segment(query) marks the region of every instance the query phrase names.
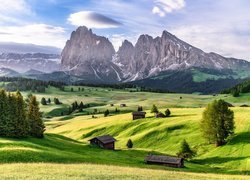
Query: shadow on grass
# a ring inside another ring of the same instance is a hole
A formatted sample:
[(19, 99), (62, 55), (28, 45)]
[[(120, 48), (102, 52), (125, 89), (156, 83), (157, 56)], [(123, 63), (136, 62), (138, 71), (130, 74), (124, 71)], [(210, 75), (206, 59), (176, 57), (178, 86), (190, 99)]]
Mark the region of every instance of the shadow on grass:
[(243, 144), (249, 144), (250, 142), (250, 132), (241, 132), (243, 133), (239, 133), (234, 136), (228, 143), (228, 145)]
[(243, 157), (216, 157), (218, 156), (215, 157), (200, 159), (191, 160), (190, 162), (198, 164), (206, 165), (213, 164), (221, 164), (233, 161), (245, 160), (244, 159), (250, 158), (249, 156)]
[(169, 117), (183, 117), (194, 116), (198, 114), (183, 114), (181, 115), (172, 115)]

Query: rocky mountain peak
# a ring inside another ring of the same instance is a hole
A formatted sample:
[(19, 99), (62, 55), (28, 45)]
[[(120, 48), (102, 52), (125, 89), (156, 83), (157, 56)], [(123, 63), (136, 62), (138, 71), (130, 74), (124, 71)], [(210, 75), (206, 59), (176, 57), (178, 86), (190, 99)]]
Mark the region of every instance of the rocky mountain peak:
[(112, 44), (107, 38), (94, 34), (91, 29), (84, 27), (80, 27), (75, 31), (73, 32), (62, 53), (62, 64), (63, 68), (68, 70), (75, 75), (91, 77), (101, 80), (108, 79), (114, 81), (132, 81), (151, 77), (157, 75), (162, 72), (172, 70), (183, 70), (191, 68), (203, 68), (219, 70), (224, 69), (231, 69), (235, 67), (239, 67), (250, 68), (250, 63), (247, 62), (224, 57), (214, 53), (207, 53), (181, 40), (167, 31), (163, 31), (162, 35), (155, 38), (146, 34), (140, 35), (135, 45), (125, 39), (118, 51), (116, 53)]
[(111, 42), (105, 37), (94, 34), (91, 29), (86, 28), (88, 27), (81, 26), (75, 31), (71, 35), (70, 40), (68, 40), (62, 52), (62, 70), (68, 71), (74, 75), (79, 76), (84, 76), (88, 78), (91, 78), (98, 81), (115, 81), (120, 80), (119, 73), (116, 69), (118, 68), (112, 62), (112, 58), (115, 54), (115, 50)]

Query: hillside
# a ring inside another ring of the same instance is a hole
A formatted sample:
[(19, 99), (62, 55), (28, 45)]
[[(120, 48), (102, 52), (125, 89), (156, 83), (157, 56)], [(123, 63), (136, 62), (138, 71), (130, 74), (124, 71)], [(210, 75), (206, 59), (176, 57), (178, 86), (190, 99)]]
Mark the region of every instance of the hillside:
[[(85, 91), (78, 91), (78, 87), (67, 86), (63, 92), (53, 87), (48, 88), (45, 93), (35, 93), (39, 101), (43, 97), (52, 99), (57, 96), (63, 104), (59, 105), (52, 104), (45, 106), (41, 105), (41, 109), (44, 113), (46, 126), (46, 134), (44, 139), (26, 138), (28, 139), (18, 139), (0, 138), (0, 163), (13, 163), (4, 166), (7, 172), (11, 169), (21, 168), (24, 176), (30, 173), (15, 163), (25, 163), (37, 172), (36, 177), (40, 177), (41, 167), (51, 167), (53, 170), (55, 165), (63, 169), (68, 168), (76, 168), (71, 172), (76, 172), (73, 177), (85, 176), (90, 177), (98, 177), (98, 174), (92, 173), (86, 169), (93, 167), (99, 168), (104, 168), (100, 173), (109, 178), (128, 177), (132, 177), (123, 171), (127, 171), (136, 174), (139, 179), (145, 177), (144, 169), (153, 177), (160, 179), (162, 176), (156, 173), (172, 174), (176, 177), (192, 177), (193, 179), (207, 176), (217, 178), (212, 174), (203, 174), (207, 173), (233, 174), (250, 175), (250, 168), (249, 164), (250, 150), (249, 136), (250, 130), (249, 121), (248, 117), (250, 112), (250, 108), (235, 107), (231, 109), (235, 112), (236, 129), (236, 133), (226, 146), (217, 148), (213, 145), (207, 144), (201, 135), (199, 128), (199, 124), (202, 112), (207, 103), (215, 99), (221, 98), (237, 106), (248, 103), (250, 98), (249, 94), (236, 98), (229, 95), (219, 95), (213, 96), (209, 95), (185, 94), (173, 94), (142, 92), (130, 92), (134, 89), (119, 90), (107, 88), (79, 87)], [(167, 167), (152, 165), (146, 165), (143, 160), (148, 153), (161, 154), (176, 155), (180, 147), (180, 142), (185, 138), (191, 146), (197, 150), (198, 154), (192, 161), (186, 161), (184, 169), (175, 169)], [(109, 151), (90, 146), (88, 141), (91, 137), (106, 134), (112, 135), (117, 139), (116, 146), (116, 151)], [(70, 115), (62, 116), (61, 112), (67, 112), (69, 107), (75, 100), (90, 104), (92, 105), (81, 113), (75, 112)], [(163, 112), (166, 108), (170, 108), (172, 116), (168, 118), (157, 119), (148, 111), (152, 104), (156, 104)], [(142, 105), (147, 112), (146, 119), (133, 121), (130, 112), (136, 110), (138, 105)], [(97, 112), (109, 109), (112, 115), (103, 118), (103, 113), (97, 114), (92, 119), (92, 115), (86, 115), (88, 111), (90, 113), (97, 109)], [(132, 139), (134, 147), (130, 150), (125, 147), (128, 139)], [(120, 173), (117, 176), (118, 170), (110, 175), (108, 169), (119, 169)], [(14, 177), (17, 175), (8, 173), (1, 176), (7, 176)], [(59, 170), (51, 177), (60, 177)], [(126, 103), (127, 107), (122, 108), (118, 106), (122, 103)], [(199, 174), (186, 174), (186, 172), (195, 172)], [(119, 108), (119, 112), (114, 112), (115, 108)], [(81, 166), (87, 167), (83, 172)], [(22, 92), (25, 96), (30, 92)], [(218, 175), (222, 178), (228, 176)], [(53, 165), (49, 163), (61, 163)], [(244, 176), (238, 177), (235, 178), (245, 178)], [(113, 108), (109, 105), (113, 103)], [(80, 165), (71, 165), (76, 163)], [(31, 165), (29, 163), (35, 163)]]

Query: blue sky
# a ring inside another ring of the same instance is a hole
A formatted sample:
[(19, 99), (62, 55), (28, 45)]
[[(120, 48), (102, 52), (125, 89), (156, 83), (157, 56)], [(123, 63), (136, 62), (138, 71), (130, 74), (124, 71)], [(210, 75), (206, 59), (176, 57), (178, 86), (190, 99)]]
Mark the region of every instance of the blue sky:
[(250, 0), (148, 0), (41, 0), (0, 0), (0, 41), (28, 43), (43, 45), (49, 45), (63, 48), (67, 39), (69, 39), (71, 32), (81, 25), (84, 25), (92, 29), (96, 33), (108, 37), (117, 49), (125, 38), (135, 43), (140, 34), (149, 34), (155, 37), (160, 36), (163, 30), (167, 30), (183, 40), (208, 52), (216, 52), (222, 55), (240, 58), (250, 60), (250, 13), (249, 9), (250, 5)]

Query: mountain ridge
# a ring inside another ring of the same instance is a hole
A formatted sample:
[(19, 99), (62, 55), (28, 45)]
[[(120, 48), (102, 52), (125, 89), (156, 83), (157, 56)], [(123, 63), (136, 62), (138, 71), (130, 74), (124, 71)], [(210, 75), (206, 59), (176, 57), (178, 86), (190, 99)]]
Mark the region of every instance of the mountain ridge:
[(183, 41), (165, 30), (162, 35), (154, 38), (151, 36), (146, 34), (140, 35), (135, 45), (127, 40), (124, 41), (116, 53), (113, 46), (107, 38), (94, 34), (91, 29), (82, 26), (72, 33), (63, 50), (62, 55), (62, 70), (69, 71), (73, 75), (89, 77), (102, 82), (128, 82), (148, 78), (157, 75), (162, 72), (172, 70), (185, 70), (193, 67), (200, 68), (204, 68), (220, 70), (225, 70), (229, 69), (234, 70), (240, 68), (247, 71), (250, 70), (250, 62), (233, 58), (227, 58), (213, 52), (207, 53)]

